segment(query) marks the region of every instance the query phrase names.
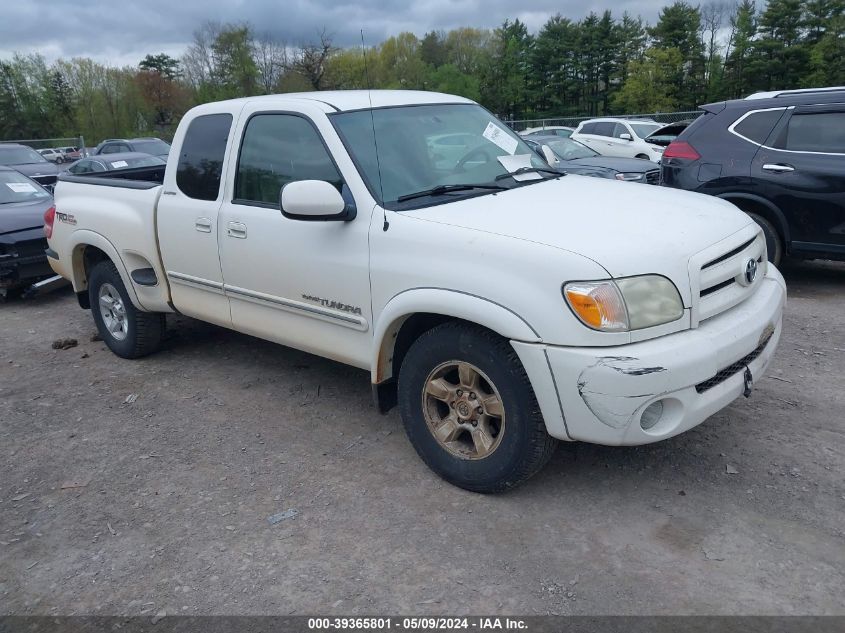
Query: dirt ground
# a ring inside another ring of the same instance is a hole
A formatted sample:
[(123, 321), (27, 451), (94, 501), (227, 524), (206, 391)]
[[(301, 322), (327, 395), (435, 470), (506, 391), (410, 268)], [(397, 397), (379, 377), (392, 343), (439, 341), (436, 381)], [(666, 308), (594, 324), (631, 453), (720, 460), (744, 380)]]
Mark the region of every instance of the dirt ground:
[[(563, 444), (543, 472), (520, 488), (501, 496), (481, 496), (450, 487), (427, 470), (405, 439), (396, 412), (383, 418), (373, 410), (367, 373), (185, 318), (170, 318), (167, 349), (141, 361), (122, 361), (94, 340), (95, 324), (69, 292), (0, 306), (0, 614), (447, 614), (845, 614), (845, 265), (809, 261), (784, 268), (790, 291), (784, 336), (769, 377), (760, 380), (754, 393), (685, 435), (654, 445), (629, 449)], [(50, 343), (65, 336), (79, 339), (76, 348), (53, 350)]]

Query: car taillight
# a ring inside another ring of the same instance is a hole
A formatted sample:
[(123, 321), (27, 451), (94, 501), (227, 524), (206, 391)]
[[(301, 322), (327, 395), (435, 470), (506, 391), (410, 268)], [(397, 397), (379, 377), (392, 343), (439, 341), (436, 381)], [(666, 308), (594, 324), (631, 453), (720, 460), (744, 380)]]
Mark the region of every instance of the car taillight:
[(51, 206), (44, 214), (44, 232), (47, 239), (50, 239), (52, 235), (55, 218), (56, 210), (55, 206)]
[(697, 160), (701, 158), (700, 154), (695, 149), (692, 145), (687, 142), (681, 141), (674, 141), (668, 145), (663, 154), (663, 159), (676, 158), (690, 160)]

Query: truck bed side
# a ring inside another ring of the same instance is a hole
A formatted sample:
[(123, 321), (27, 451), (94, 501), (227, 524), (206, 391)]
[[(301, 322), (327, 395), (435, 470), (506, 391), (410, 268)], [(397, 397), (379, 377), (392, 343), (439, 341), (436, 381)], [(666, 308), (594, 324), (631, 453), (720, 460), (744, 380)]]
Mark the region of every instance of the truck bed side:
[(115, 264), (135, 306), (148, 311), (171, 312), (168, 283), (162, 267), (156, 230), (156, 208), (162, 190), (163, 166), (88, 176), (61, 175), (55, 193), (56, 217), (49, 246), (56, 255), (49, 260), (55, 271), (72, 281), (75, 292), (87, 291), (88, 269), (100, 259), (108, 258)]

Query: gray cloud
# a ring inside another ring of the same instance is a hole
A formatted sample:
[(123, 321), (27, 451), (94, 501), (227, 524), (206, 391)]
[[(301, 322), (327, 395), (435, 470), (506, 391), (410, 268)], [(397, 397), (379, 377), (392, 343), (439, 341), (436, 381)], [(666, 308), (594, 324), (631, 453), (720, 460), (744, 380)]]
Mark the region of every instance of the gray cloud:
[(265, 31), (293, 46), (314, 39), (324, 27), (338, 45), (354, 45), (359, 41), (361, 28), (369, 45), (401, 31), (411, 31), (419, 35), (433, 29), (448, 29), (460, 26), (495, 28), (506, 19), (520, 18), (534, 32), (548, 17), (558, 12), (573, 19), (580, 19), (591, 11), (601, 12), (610, 8), (617, 17), (625, 11), (653, 22), (665, 0), (629, 0), (600, 2), (589, 0), (388, 0), (285, 0), (178, 0), (167, 2), (160, 0), (90, 0), (84, 3), (77, 0), (5, 0), (0, 23), (0, 57), (8, 57), (12, 52), (44, 54), (47, 58), (86, 56), (116, 65), (135, 64), (147, 53), (165, 52), (178, 57), (191, 40), (193, 31), (205, 20), (225, 22), (249, 22), (258, 32)]

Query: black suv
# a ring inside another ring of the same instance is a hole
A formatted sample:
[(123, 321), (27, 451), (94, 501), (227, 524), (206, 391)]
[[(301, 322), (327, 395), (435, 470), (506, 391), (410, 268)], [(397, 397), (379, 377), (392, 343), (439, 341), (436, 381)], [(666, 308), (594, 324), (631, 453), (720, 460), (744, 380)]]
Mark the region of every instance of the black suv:
[(667, 147), (662, 160), (662, 183), (666, 186), (713, 195), (728, 200), (747, 213), (762, 227), (766, 237), (770, 262), (778, 264), (783, 256), (845, 260), (845, 87), (759, 93), (744, 99), (700, 106), (704, 113)]

